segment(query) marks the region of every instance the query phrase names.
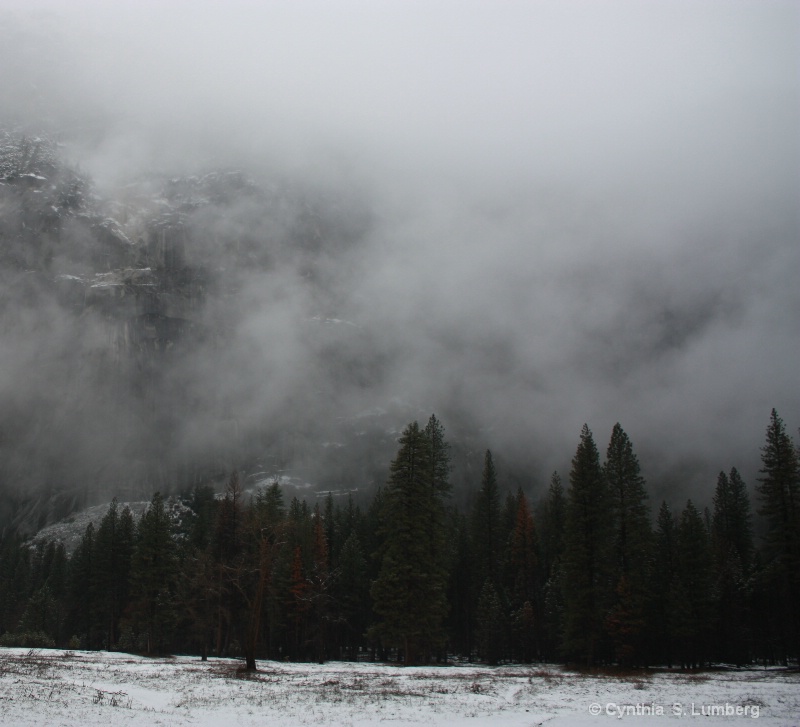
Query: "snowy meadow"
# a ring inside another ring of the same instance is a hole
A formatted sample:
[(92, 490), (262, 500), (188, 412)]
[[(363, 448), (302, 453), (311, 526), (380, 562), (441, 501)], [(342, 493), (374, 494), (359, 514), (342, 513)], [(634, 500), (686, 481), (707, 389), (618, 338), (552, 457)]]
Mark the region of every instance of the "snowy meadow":
[(694, 723), (745, 724), (757, 718), (759, 724), (774, 726), (800, 725), (800, 673), (780, 669), (730, 669), (692, 673), (662, 671), (582, 674), (553, 665), (476, 666), (470, 665), (412, 668), (366, 663), (304, 664), (259, 661), (257, 673), (244, 673), (241, 660), (213, 659), (203, 663), (196, 657), (147, 658), (123, 653), (49, 650), (0, 649), (0, 725), (140, 725), (171, 727), (194, 725), (206, 727), (237, 725), (364, 727), (379, 724), (443, 726), (490, 725), (499, 727), (610, 724), (621, 719), (628, 724)]

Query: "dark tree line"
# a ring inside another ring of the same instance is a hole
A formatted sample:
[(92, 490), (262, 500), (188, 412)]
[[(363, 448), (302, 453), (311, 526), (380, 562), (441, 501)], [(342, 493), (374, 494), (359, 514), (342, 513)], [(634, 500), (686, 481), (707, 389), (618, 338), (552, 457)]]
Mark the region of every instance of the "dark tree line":
[(259, 658), (301, 660), (396, 659), (408, 664), (441, 661), (454, 654), (487, 662), (557, 660), (583, 665), (696, 667), (711, 663), (788, 663), (800, 655), (800, 468), (797, 449), (774, 409), (767, 430), (754, 505), (765, 536), (754, 537), (754, 513), (747, 487), (735, 468), (718, 476), (712, 504), (701, 510), (691, 499), (676, 513), (663, 502), (653, 514), (634, 446), (620, 425), (615, 425), (603, 457), (587, 425), (583, 427), (566, 484), (554, 472), (546, 495), (533, 507), (523, 491), (504, 492), (489, 450), (472, 506), (466, 513), (450, 503), (449, 450), (441, 423), (433, 416), (424, 428), (413, 422), (402, 432), (387, 481), (364, 510), (353, 501), (287, 502), (277, 481), (247, 498), (234, 471), (221, 497), (203, 485), (179, 500), (166, 501), (157, 493), (138, 521), (114, 501), (97, 527), (90, 523), (72, 555), (55, 543), (29, 545), (7, 537), (0, 548), (0, 644), (140, 651), (147, 654), (173, 652), (242, 656), (251, 670)]

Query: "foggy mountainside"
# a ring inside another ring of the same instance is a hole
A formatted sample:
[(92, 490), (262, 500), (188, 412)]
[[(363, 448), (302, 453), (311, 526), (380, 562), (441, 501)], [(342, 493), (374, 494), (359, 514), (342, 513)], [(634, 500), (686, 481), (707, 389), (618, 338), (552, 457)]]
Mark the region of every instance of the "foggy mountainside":
[(107, 3), (10, 0), (0, 10), (0, 525), (30, 533), (83, 507), (186, 491), (201, 483), (221, 490), (234, 469), (248, 486), (279, 476), (300, 492), (374, 490), (383, 485), (403, 427), (434, 412), (447, 427), (455, 501), (465, 503), (479, 485), (485, 449), (492, 448), (508, 491), (521, 487), (536, 499), (546, 492), (552, 470), (566, 472), (584, 421), (604, 439), (618, 421), (635, 441), (654, 502), (709, 501), (718, 473), (735, 466), (748, 483), (757, 478), (764, 427), (774, 406), (792, 429), (800, 422), (798, 385), (800, 110), (798, 5), (789, 2), (561, 3), (263, 3)]
[[(218, 171), (195, 176), (144, 180), (127, 186), (124, 200), (102, 200), (93, 191), (90, 179), (63, 165), (54, 142), (4, 132), (2, 149), (4, 373), (13, 384), (3, 401), (3, 483), (15, 493), (60, 493), (67, 505), (100, 495), (143, 496), (226, 477), (231, 468), (242, 465), (256, 477), (290, 470), (322, 487), (370, 480), (369, 451), (388, 437), (376, 423), (383, 412), (352, 410), (360, 392), (381, 381), (382, 351), (357, 324), (334, 318), (336, 268), (354, 254), (367, 226), (366, 213), (351, 200), (275, 184), (263, 188), (239, 171)], [(257, 337), (250, 331), (252, 315), (267, 315), (269, 328)], [(293, 298), (308, 297), (309, 309), (284, 311)], [(336, 460), (348, 441), (348, 466)]]

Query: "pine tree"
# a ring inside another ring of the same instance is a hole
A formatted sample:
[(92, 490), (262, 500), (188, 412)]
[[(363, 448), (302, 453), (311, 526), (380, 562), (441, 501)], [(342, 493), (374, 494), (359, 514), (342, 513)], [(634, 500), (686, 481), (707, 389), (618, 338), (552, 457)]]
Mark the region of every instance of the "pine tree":
[[(286, 523), (278, 519), (281, 509), (282, 499), (275, 498), (274, 491), (269, 503), (262, 501), (252, 501), (246, 511), (241, 552), (230, 565), (231, 583), (236, 590), (242, 606), (241, 620), (246, 624), (242, 642), (247, 671), (256, 671), (256, 654), (260, 637), (265, 606), (276, 600), (275, 576), (276, 568), (287, 542)], [(323, 564), (328, 555), (324, 552), (319, 556)], [(268, 630), (268, 640), (272, 636)], [(318, 508), (316, 513), (319, 520)]]
[(283, 492), (277, 478), (264, 490), (260, 490), (256, 495), (254, 504), (258, 514), (258, 519), (265, 527), (274, 528), (285, 519), (286, 509), (284, 503)]
[(717, 484), (713, 500), (714, 508), (712, 521), (714, 537), (718, 544), (732, 551), (745, 574), (751, 569), (754, 548), (752, 517), (750, 501), (746, 486), (736, 468), (732, 468), (728, 477), (723, 471), (719, 473)]
[(497, 588), (500, 584), (501, 522), (500, 497), (495, 468), (491, 451), (486, 450), (480, 488), (472, 513), (472, 536), (475, 559), (475, 574), (474, 583), (481, 587), (487, 579), (491, 579)]
[(740, 665), (749, 660), (748, 645), (750, 633), (749, 603), (752, 597), (750, 577), (752, 570), (752, 519), (746, 487), (737, 470), (733, 468), (729, 476), (720, 471), (713, 500), (714, 508), (712, 519), (712, 544), (715, 578), (715, 599), (717, 631), (715, 641), (717, 658)]
[(367, 563), (357, 533), (352, 531), (342, 546), (338, 562), (339, 577), (335, 584), (338, 621), (342, 626), (342, 642), (350, 659), (356, 659), (357, 650), (368, 627), (370, 618), (369, 595), (369, 582), (367, 578)]
[(430, 515), (429, 533), (430, 545), (430, 557), (433, 562), (444, 563), (447, 558), (448, 543), (451, 535), (445, 504), (451, 494), (450, 471), (450, 447), (444, 437), (444, 428), (435, 415), (431, 415), (423, 433), (429, 449), (428, 477), (431, 490), (429, 507)]
[(608, 486), (612, 509), (614, 537), (614, 569), (613, 576), (615, 599), (607, 626), (615, 646), (617, 660), (630, 667), (643, 650), (642, 638), (645, 626), (646, 590), (652, 536), (644, 480), (640, 473), (640, 466), (628, 436), (617, 422), (613, 429), (607, 452), (603, 473)]
[(449, 618), (450, 642), (454, 650), (471, 658), (475, 644), (474, 640), (475, 612), (477, 601), (474, 595), (477, 589), (474, 583), (475, 574), (473, 545), (468, 521), (462, 513), (454, 513), (454, 541), (455, 545), (450, 572), (449, 595), (448, 599), (451, 606)]
[(679, 573), (677, 523), (667, 503), (663, 500), (657, 516), (654, 538), (651, 587), (649, 593), (648, 623), (651, 625), (649, 653), (660, 663), (667, 664), (671, 669), (675, 658), (676, 596), (679, 589)]
[(215, 649), (217, 656), (227, 653), (233, 640), (241, 642), (244, 636), (240, 629), (243, 622), (241, 589), (237, 583), (240, 574), (243, 556), (245, 520), (242, 491), (238, 473), (235, 469), (229, 477), (224, 496), (218, 506), (212, 546), (216, 570), (217, 617)]
[(543, 635), (541, 644), (542, 656), (544, 660), (550, 661), (563, 657), (565, 612), (564, 589), (564, 580), (561, 560), (557, 560), (552, 567), (543, 589)]
[(564, 544), (564, 535), (566, 516), (566, 501), (563, 486), (558, 472), (553, 472), (551, 478), (547, 495), (541, 507), (541, 513), (539, 520), (541, 527), (541, 566), (545, 580), (549, 578), (556, 563), (562, 557)]
[(675, 633), (682, 666), (691, 668), (703, 666), (708, 661), (710, 653), (709, 635), (713, 630), (712, 573), (712, 564), (708, 530), (702, 516), (690, 499), (680, 516), (677, 531), (677, 574)]
[(538, 536), (533, 518), (525, 494), (519, 489), (516, 498), (516, 516), (514, 528), (509, 539), (506, 558), (507, 566), (507, 580), (506, 587), (517, 633), (517, 643), (521, 648), (523, 661), (530, 661), (540, 636), (539, 621), (542, 610), (539, 565), (539, 549)]
[(385, 504), (382, 520), (385, 538), (381, 554), (381, 570), (371, 589), (375, 611), (383, 620), (370, 631), (374, 637), (379, 637), (385, 644), (402, 648), (406, 665), (429, 659), (432, 651), (442, 643), (444, 637), (442, 623), (447, 607), (445, 588), (447, 578), (444, 553), (432, 547), (431, 524), (436, 518), (435, 511), (442, 506), (441, 495), (435, 491), (432, 481), (431, 442), (415, 421), (405, 429), (399, 441), (400, 446), (397, 456), (391, 464), (389, 481), (384, 494)]
[(195, 516), (190, 529), (188, 537), (189, 545), (198, 551), (205, 550), (211, 542), (213, 535), (213, 529), (217, 513), (217, 502), (214, 490), (210, 485), (198, 485), (193, 489), (189, 507)]
[(132, 565), (131, 581), (135, 598), (134, 604), (135, 618), (146, 654), (165, 651), (175, 619), (174, 589), (177, 582), (177, 564), (175, 556), (175, 544), (172, 538), (171, 525), (161, 494), (157, 491), (139, 521)]
[(95, 531), (94, 525), (91, 521), (85, 531), (80, 543), (71, 556), (69, 571), (69, 591), (71, 607), (70, 625), (81, 640), (83, 646), (90, 649), (94, 647), (92, 615), (95, 609), (94, 600), (95, 591), (94, 586), (93, 564)]
[(517, 608), (529, 600), (532, 604), (537, 600), (539, 559), (538, 555), (539, 545), (537, 532), (527, 499), (520, 488), (516, 496), (517, 508), (515, 524), (509, 540), (508, 554), (509, 570), (511, 578), (510, 587), (512, 595), (512, 605)]
[[(316, 659), (320, 664), (325, 660), (326, 650), (326, 626), (330, 618), (331, 590), (337, 574), (331, 570), (329, 541), (327, 534), (327, 524), (323, 518), (318, 504), (314, 511), (314, 535), (312, 557), (312, 566), (309, 579), (316, 647)], [(333, 511), (331, 506), (330, 511), (330, 517), (333, 521)]]
[[(430, 483), (436, 499), (441, 502), (450, 495), (451, 488), (450, 479), (450, 447), (444, 437), (444, 428), (435, 415), (431, 415), (424, 432), (429, 448)], [(444, 524), (438, 523), (439, 527)]]
[(564, 559), (565, 653), (570, 658), (583, 661), (590, 667), (603, 656), (605, 621), (612, 596), (610, 566), (612, 549), (611, 504), (597, 449), (588, 426), (584, 424), (581, 434), (581, 440), (573, 459), (570, 475), (570, 487), (567, 493), (566, 534)]
[(61, 644), (64, 639), (65, 613), (64, 605), (66, 600), (68, 561), (64, 544), (60, 543), (56, 544), (50, 543), (48, 550), (52, 545), (53, 556), (50, 561), (46, 579), (46, 583), (56, 602), (57, 609), (54, 621), (54, 630), (52, 634), (56, 644)]
[(292, 653), (296, 659), (302, 657), (306, 641), (306, 634), (308, 618), (312, 606), (311, 591), (311, 585), (306, 575), (301, 547), (297, 545), (294, 550), (291, 568), (291, 577), (287, 612), (293, 624), (294, 635), (292, 647)]
[(543, 583), (542, 600), (543, 608), (540, 647), (543, 658), (550, 660), (557, 658), (563, 641), (564, 615), (562, 564), (566, 515), (566, 500), (560, 476), (557, 472), (553, 472), (546, 497), (540, 507), (540, 562), (541, 578)]
[(55, 644), (52, 640), (52, 634), (56, 631), (56, 626), (58, 605), (50, 590), (49, 586), (45, 583), (30, 596), (18, 627), (18, 632), (38, 642), (42, 646), (54, 646)]
[(119, 620), (127, 603), (130, 587), (129, 583), (134, 542), (133, 520), (129, 509), (125, 508), (121, 515), (118, 511), (116, 497), (112, 502), (97, 531), (94, 544), (94, 554), (93, 587), (96, 594), (95, 603), (96, 623), (99, 633), (103, 634), (104, 648), (112, 649), (119, 639)]
[(325, 500), (325, 510), (323, 519), (324, 523), (324, 534), (327, 545), (327, 565), (328, 571), (333, 571), (334, 556), (339, 550), (343, 541), (340, 540), (341, 534), (338, 529), (338, 520), (336, 516), (336, 508), (334, 506), (332, 493), (329, 491)]
[(479, 653), (484, 660), (491, 665), (496, 665), (502, 656), (504, 645), (504, 637), (506, 630), (506, 620), (501, 601), (491, 580), (487, 579), (484, 583), (478, 603), (477, 610), (477, 621), (478, 625), (476, 631)]
[(764, 547), (764, 578), (772, 596), (774, 607), (773, 612), (784, 654), (783, 658), (800, 655), (800, 560), (800, 466), (796, 449), (786, 431), (783, 421), (773, 408), (767, 432), (766, 442), (762, 450), (762, 468), (757, 489), (760, 496), (761, 506), (759, 512), (766, 520), (767, 529)]

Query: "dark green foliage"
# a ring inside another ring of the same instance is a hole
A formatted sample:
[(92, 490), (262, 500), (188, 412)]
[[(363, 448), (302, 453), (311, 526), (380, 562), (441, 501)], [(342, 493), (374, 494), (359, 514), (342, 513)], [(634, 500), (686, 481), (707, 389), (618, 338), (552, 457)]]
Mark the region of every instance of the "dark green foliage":
[(605, 621), (612, 598), (611, 582), (613, 577), (612, 506), (607, 484), (600, 463), (597, 449), (588, 426), (583, 425), (580, 442), (573, 459), (567, 501), (563, 581), (564, 607), (564, 651), (568, 658), (584, 662), (590, 666), (604, 656)]
[(495, 665), (499, 662), (505, 646), (506, 620), (502, 604), (491, 580), (487, 579), (484, 583), (478, 603), (477, 610), (477, 627), (476, 632), (479, 654), (483, 660), (491, 665)]
[(563, 657), (564, 631), (564, 620), (565, 608), (563, 575), (561, 561), (557, 559), (550, 569), (550, 573), (543, 587), (543, 628), (540, 648), (543, 660), (552, 661)]
[(338, 578), (335, 585), (335, 599), (337, 610), (337, 622), (339, 634), (339, 640), (346, 658), (355, 658), (370, 623), (371, 613), (369, 595), (370, 584), (367, 578), (367, 562), (357, 534), (354, 529), (344, 543), (338, 556)]
[[(435, 415), (432, 415), (426, 425), (424, 433), (429, 449), (430, 485), (434, 492), (434, 496), (440, 500), (449, 497), (451, 489), (450, 478), (450, 447), (445, 439), (443, 427)], [(437, 524), (441, 526), (442, 522)]]
[(551, 478), (547, 495), (542, 506), (539, 518), (540, 529), (541, 566), (544, 579), (549, 578), (556, 562), (560, 559), (563, 553), (566, 518), (566, 500), (561, 478), (557, 472), (553, 472)]
[(29, 633), (51, 634), (57, 632), (58, 610), (58, 605), (48, 586), (44, 585), (32, 594), (28, 601), (27, 606), (19, 623), (18, 631), (22, 633)]
[(677, 571), (675, 600), (674, 631), (678, 655), (682, 666), (691, 668), (703, 666), (708, 662), (710, 654), (710, 628), (713, 624), (712, 580), (713, 566), (708, 529), (700, 513), (690, 499), (680, 516), (677, 531)]
[(712, 519), (712, 551), (715, 577), (714, 584), (715, 618), (716, 623), (715, 642), (717, 651), (724, 661), (740, 665), (749, 661), (750, 645), (750, 615), (749, 608), (752, 597), (752, 556), (753, 550), (751, 509), (746, 487), (737, 470), (733, 468), (728, 476), (720, 471), (713, 500), (714, 508)]
[(240, 629), (242, 604), (241, 599), (241, 589), (237, 581), (240, 574), (243, 551), (244, 525), (244, 515), (243, 496), (237, 470), (230, 475), (223, 498), (218, 505), (216, 522), (211, 546), (215, 570), (215, 589), (217, 602), (215, 649), (217, 656), (228, 655), (232, 641), (236, 641), (241, 644), (242, 634)]
[(644, 478), (640, 475), (640, 465), (627, 435), (618, 423), (614, 426), (603, 469), (611, 500), (614, 529), (614, 552), (617, 574), (629, 576), (632, 581), (642, 580), (645, 564), (648, 558), (651, 534)]
[(213, 488), (208, 485), (198, 485), (193, 491), (190, 499), (189, 506), (194, 514), (194, 518), (191, 524), (188, 536), (188, 543), (190, 547), (199, 550), (203, 550), (209, 546), (212, 538), (213, 526), (216, 518), (217, 504)]
[(717, 549), (727, 551), (737, 560), (743, 573), (747, 574), (752, 566), (753, 548), (753, 531), (750, 501), (746, 486), (736, 468), (732, 468), (729, 477), (720, 471), (713, 499), (714, 509), (712, 522), (715, 545)]
[(791, 439), (786, 432), (783, 421), (773, 408), (767, 432), (766, 442), (762, 449), (762, 468), (757, 488), (761, 505), (759, 512), (765, 519), (767, 527), (764, 545), (764, 566), (762, 576), (764, 586), (774, 600), (773, 612), (776, 617), (775, 626), (780, 649), (783, 653), (780, 657), (784, 662), (789, 654), (800, 654), (800, 554), (800, 466), (796, 449)]
[(131, 513), (127, 508), (120, 515), (115, 498), (111, 504), (107, 513), (102, 520), (95, 536), (92, 581), (95, 629), (104, 648), (111, 649), (116, 645), (119, 637), (119, 620), (129, 597), (131, 567), (134, 545), (134, 525)]
[(17, 537), (9, 537), (3, 541), (0, 550), (0, 632), (15, 631), (22, 614), (28, 594), (27, 573), (29, 569), (30, 550), (24, 547)]
[(89, 524), (71, 557), (56, 543), (25, 543), (8, 536), (0, 543), (0, 643), (66, 648), (115, 648), (154, 652), (243, 655), (247, 669), (256, 669), (256, 659), (394, 659), (417, 663), (456, 654), (491, 662), (565, 659), (595, 665), (698, 667), (715, 661), (789, 663), (796, 657), (798, 575), (795, 514), (799, 455), (774, 411), (768, 430), (758, 491), (764, 543), (753, 543), (754, 526), (747, 489), (736, 469), (718, 475), (712, 506), (701, 509), (689, 500), (677, 520), (664, 502), (651, 533), (644, 483), (631, 443), (619, 425), (615, 426), (602, 468), (589, 427), (583, 427), (566, 494), (556, 473), (533, 515), (526, 493), (506, 494), (502, 506), (493, 457), (486, 452), (480, 491), (467, 514), (449, 505), (448, 450), (440, 423), (433, 417), (424, 430), (414, 423), (404, 430), (386, 487), (378, 490), (362, 512), (352, 496), (340, 503), (331, 495), (312, 505), (295, 497), (286, 507), (277, 480), (246, 501), (235, 471), (220, 499), (209, 487), (198, 487), (182, 501), (189, 511), (156, 495), (136, 527), (130, 512), (113, 502), (99, 524)]
[(508, 550), (508, 571), (510, 576), (509, 585), (513, 606), (518, 607), (527, 602), (535, 602), (538, 595), (539, 565), (539, 545), (537, 532), (527, 499), (520, 489), (516, 498), (516, 518), (513, 530), (509, 539)]
[(263, 527), (274, 528), (283, 521), (286, 513), (282, 490), (278, 481), (274, 480), (266, 489), (259, 491), (256, 495), (254, 502), (254, 507), (259, 521)]
[(445, 591), (447, 579), (445, 556), (440, 537), (430, 528), (444, 522), (442, 486), (434, 487), (435, 472), (434, 454), (428, 434), (415, 421), (405, 429), (399, 441), (400, 446), (397, 456), (391, 465), (389, 481), (386, 488), (382, 524), (385, 539), (381, 551), (381, 570), (371, 589), (375, 612), (382, 618), (373, 628), (371, 633), (385, 645), (400, 648), (407, 664), (428, 660), (444, 640), (442, 623), (447, 610)]
[(27, 631), (9, 632), (5, 633), (0, 636), (0, 646), (5, 647), (38, 648), (54, 648), (56, 644), (52, 637), (45, 631), (40, 630), (38, 631)]
[(489, 578), (495, 585), (499, 587), (501, 548), (501, 520), (500, 495), (494, 463), (491, 451), (486, 450), (480, 488), (472, 513), (472, 538), (474, 546), (474, 558), (475, 582), (480, 587)]
[(675, 656), (676, 614), (678, 610), (679, 572), (677, 523), (666, 502), (662, 502), (658, 513), (654, 537), (652, 576), (648, 609), (650, 630), (648, 651), (655, 662), (672, 666)]
[(448, 616), (450, 640), (453, 649), (459, 653), (471, 656), (474, 646), (475, 611), (477, 602), (476, 593), (473, 546), (470, 529), (467, 519), (462, 513), (453, 513), (454, 548), (451, 557), (450, 576), (448, 598), (451, 608)]
[(523, 661), (530, 661), (539, 650), (538, 644), (542, 637), (541, 628), (543, 608), (542, 584), (541, 579), (538, 535), (528, 502), (523, 492), (519, 490), (515, 499), (516, 513), (514, 526), (508, 541), (506, 560), (506, 592), (514, 621), (516, 656)]
[(176, 604), (174, 599), (178, 573), (175, 542), (172, 537), (170, 521), (165, 510), (164, 501), (160, 493), (156, 493), (139, 521), (136, 537), (136, 545), (132, 563), (131, 579), (134, 596), (132, 605), (134, 628), (139, 636), (139, 644), (146, 653), (165, 653), (176, 618)]
[(612, 577), (614, 585), (614, 602), (606, 625), (612, 639), (616, 661), (630, 667), (639, 660), (644, 648), (643, 641), (646, 622), (645, 618), (652, 535), (644, 479), (640, 473), (640, 466), (628, 436), (617, 422), (613, 429), (606, 456), (603, 472), (609, 491), (613, 521), (613, 544), (614, 566)]
[(95, 592), (94, 587), (94, 561), (95, 549), (94, 545), (95, 533), (94, 525), (90, 522), (80, 543), (73, 554), (70, 563), (69, 581), (70, 623), (72, 632), (79, 635), (83, 648), (94, 648), (93, 610)]

